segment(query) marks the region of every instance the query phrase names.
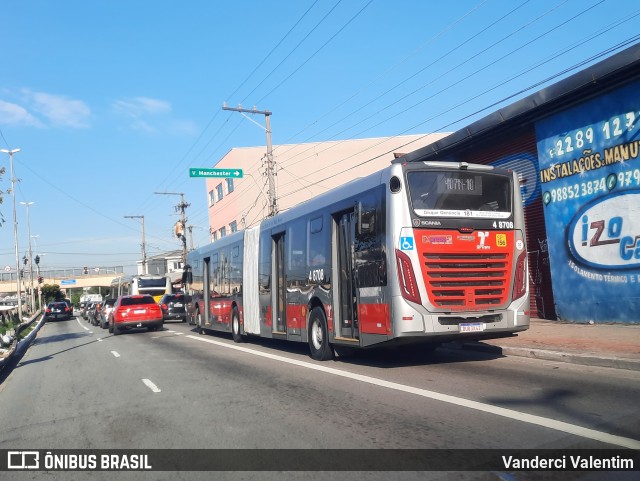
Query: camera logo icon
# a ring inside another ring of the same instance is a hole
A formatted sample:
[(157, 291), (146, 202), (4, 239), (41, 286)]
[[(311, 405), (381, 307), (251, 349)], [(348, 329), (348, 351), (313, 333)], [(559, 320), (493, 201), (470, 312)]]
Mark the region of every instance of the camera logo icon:
[(39, 469), (39, 461), (40, 453), (37, 451), (8, 451), (7, 465), (8, 469), (19, 470)]

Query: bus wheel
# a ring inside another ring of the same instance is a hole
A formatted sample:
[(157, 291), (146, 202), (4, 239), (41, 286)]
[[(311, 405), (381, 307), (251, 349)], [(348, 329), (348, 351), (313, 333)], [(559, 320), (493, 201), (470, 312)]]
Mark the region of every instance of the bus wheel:
[(232, 319), (231, 323), (232, 331), (232, 335), (234, 342), (239, 343), (243, 342), (243, 336), (241, 335), (240, 328), (239, 314), (237, 309), (235, 307), (232, 312)]
[(309, 326), (308, 339), (311, 357), (316, 360), (323, 361), (332, 359), (333, 355), (333, 350), (329, 344), (328, 339), (328, 333), (326, 317), (322, 309), (318, 307), (314, 307), (310, 313), (309, 320)]
[(196, 329), (199, 335), (205, 334), (204, 328), (202, 327), (201, 316), (199, 309), (196, 309), (195, 316), (195, 321)]

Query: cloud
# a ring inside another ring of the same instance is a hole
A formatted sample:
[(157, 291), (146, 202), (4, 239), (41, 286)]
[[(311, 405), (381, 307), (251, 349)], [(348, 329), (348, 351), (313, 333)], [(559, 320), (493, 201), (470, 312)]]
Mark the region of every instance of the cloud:
[(113, 105), (116, 112), (129, 117), (136, 118), (146, 115), (151, 115), (166, 114), (170, 113), (172, 109), (170, 103), (162, 100), (145, 97), (134, 97), (136, 98), (119, 100), (115, 101)]
[(140, 97), (121, 99), (113, 102), (112, 107), (114, 112), (118, 115), (127, 118), (131, 129), (148, 133), (156, 133), (161, 131), (173, 134), (192, 134), (198, 130), (193, 121), (174, 119), (169, 116), (172, 112), (172, 107), (171, 103), (163, 100), (140, 96)]
[(24, 100), (31, 109), (46, 119), (51, 126), (56, 127), (86, 128), (90, 127), (89, 120), (92, 112), (85, 102), (67, 97), (63, 95), (58, 95), (41, 92), (34, 92), (28, 89), (23, 89), (21, 92)]
[(91, 111), (87, 105), (83, 101), (71, 99), (62, 95), (54, 95), (41, 92), (33, 92), (32, 95), (36, 110), (49, 119), (53, 125), (66, 127), (81, 128), (86, 128), (90, 126), (88, 120), (91, 115)]
[(25, 108), (17, 104), (0, 100), (0, 124), (9, 125), (21, 125), (32, 126), (41, 128), (44, 127), (43, 123), (35, 117)]

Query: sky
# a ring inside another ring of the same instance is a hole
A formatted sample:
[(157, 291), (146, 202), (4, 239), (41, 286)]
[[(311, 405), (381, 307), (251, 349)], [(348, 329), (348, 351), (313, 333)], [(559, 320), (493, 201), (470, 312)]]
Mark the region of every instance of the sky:
[[(269, 110), (276, 163), (279, 145), (299, 143), (454, 131), (640, 41), (640, 4), (634, 0), (457, 0), (449, 3), (438, 0), (251, 0), (218, 1), (198, 0), (58, 0), (0, 1), (2, 60), (0, 70), (0, 149), (21, 149), (13, 157), (19, 258), (31, 247), (45, 269), (125, 267), (131, 273), (141, 256), (141, 221), (124, 216), (144, 216), (147, 256), (182, 248), (173, 231), (180, 197), (155, 192), (183, 193), (196, 248), (209, 242), (206, 179), (189, 177), (189, 167), (213, 167), (231, 148), (266, 145), (263, 115), (250, 118), (222, 109), (223, 104)], [(0, 166), (7, 170), (0, 178), (2, 224), (0, 228), (0, 267), (16, 267), (13, 210), (9, 155), (0, 154)]]

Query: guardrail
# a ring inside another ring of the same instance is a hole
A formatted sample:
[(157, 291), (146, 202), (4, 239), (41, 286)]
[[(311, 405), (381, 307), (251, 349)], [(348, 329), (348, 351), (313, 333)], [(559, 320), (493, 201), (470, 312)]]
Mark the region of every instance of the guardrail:
[[(120, 275), (124, 272), (124, 266), (114, 266), (116, 267), (94, 268), (88, 268), (85, 275), (84, 268), (50, 269), (33, 269), (33, 275), (37, 277), (39, 275), (48, 278), (60, 279), (63, 278), (77, 278), (95, 276), (112, 275), (116, 277)], [(0, 271), (0, 282), (5, 281), (16, 281), (16, 270), (11, 270), (9, 271)], [(29, 277), (29, 271), (25, 270), (21, 279), (26, 282)]]

